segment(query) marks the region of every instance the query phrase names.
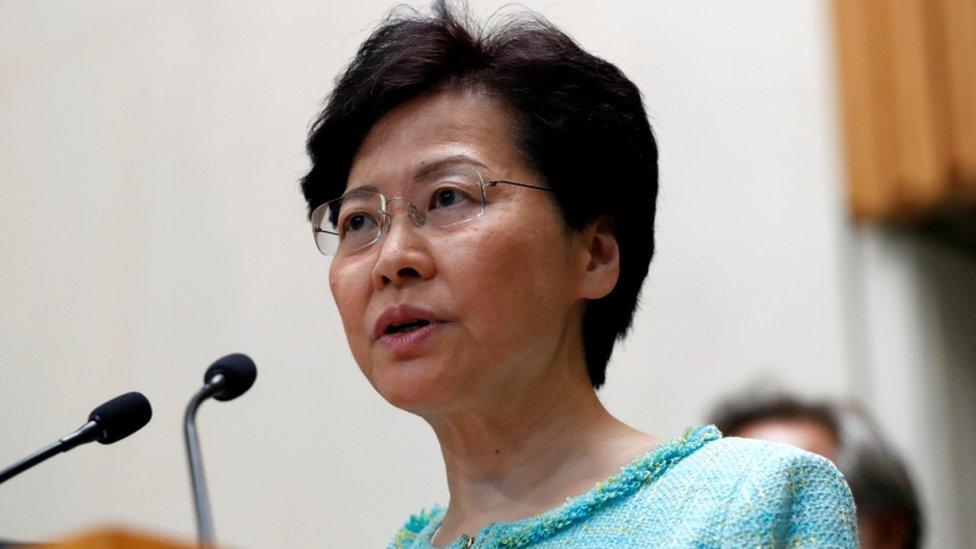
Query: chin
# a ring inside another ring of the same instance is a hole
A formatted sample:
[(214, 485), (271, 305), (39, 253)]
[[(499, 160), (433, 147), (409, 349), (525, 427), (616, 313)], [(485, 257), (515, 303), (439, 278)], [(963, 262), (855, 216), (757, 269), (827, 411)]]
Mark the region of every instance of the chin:
[(399, 409), (418, 414), (425, 411), (442, 407), (456, 391), (451, 390), (452, 382), (444, 375), (444, 369), (434, 368), (420, 360), (414, 360), (389, 364), (376, 365), (371, 372), (370, 381), (376, 391), (388, 402)]

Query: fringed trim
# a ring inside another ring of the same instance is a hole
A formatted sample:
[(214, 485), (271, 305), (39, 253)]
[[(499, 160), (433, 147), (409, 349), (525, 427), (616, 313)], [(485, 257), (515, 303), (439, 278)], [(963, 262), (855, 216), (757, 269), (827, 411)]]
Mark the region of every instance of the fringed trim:
[(513, 525), (515, 532), (500, 536), (497, 546), (509, 549), (518, 548), (547, 539), (563, 529), (583, 520), (611, 501), (633, 493), (643, 486), (653, 481), (673, 464), (710, 441), (721, 438), (721, 433), (715, 426), (707, 425), (694, 429), (690, 427), (685, 430), (683, 435), (638, 458), (629, 465), (621, 469), (620, 473), (597, 485), (594, 490), (570, 500), (560, 508), (539, 517), (530, 524), (519, 527), (517, 523)]
[(429, 510), (422, 509), (418, 514), (411, 515), (408, 520), (404, 525), (397, 533), (394, 538), (388, 546), (388, 549), (406, 549), (417, 537), (420, 533), (435, 517), (439, 517), (444, 511), (443, 507), (435, 506)]
[[(512, 523), (508, 528), (512, 532), (498, 536), (497, 546), (508, 549), (515, 549), (550, 538), (560, 531), (585, 519), (606, 504), (635, 492), (643, 486), (652, 482), (673, 465), (708, 442), (722, 437), (721, 432), (713, 425), (705, 425), (695, 428), (687, 427), (681, 436), (661, 445), (622, 468), (618, 474), (596, 485), (594, 489), (580, 496), (568, 499), (563, 506), (539, 516)], [(419, 514), (412, 516), (396, 535), (387, 549), (407, 549), (425, 527), (433, 520), (439, 519), (444, 512), (443, 507), (435, 506), (429, 511), (422, 510)]]

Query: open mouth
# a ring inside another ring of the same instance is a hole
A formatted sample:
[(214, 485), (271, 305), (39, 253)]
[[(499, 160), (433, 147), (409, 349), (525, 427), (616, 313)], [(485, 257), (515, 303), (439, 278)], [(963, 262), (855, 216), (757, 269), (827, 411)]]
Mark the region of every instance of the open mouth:
[(391, 324), (385, 329), (384, 334), (407, 333), (424, 327), (432, 323), (429, 320), (418, 319), (396, 324)]

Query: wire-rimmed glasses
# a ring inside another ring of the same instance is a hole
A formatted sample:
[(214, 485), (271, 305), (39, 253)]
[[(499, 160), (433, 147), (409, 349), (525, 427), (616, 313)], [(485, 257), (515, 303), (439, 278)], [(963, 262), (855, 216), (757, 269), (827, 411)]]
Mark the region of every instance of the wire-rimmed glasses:
[(488, 205), (487, 188), (503, 184), (551, 192), (550, 188), (503, 180), (484, 181), (478, 171), (470, 169), (455, 169), (417, 180), (411, 184), (409, 196), (388, 198), (373, 187), (365, 186), (350, 190), (342, 196), (319, 205), (311, 214), (312, 231), (319, 252), (329, 256), (352, 253), (364, 249), (378, 242), (387, 231), (392, 220), (391, 207), (398, 202), (402, 202), (412, 222), (418, 227), (446, 228), (469, 222), (483, 215)]

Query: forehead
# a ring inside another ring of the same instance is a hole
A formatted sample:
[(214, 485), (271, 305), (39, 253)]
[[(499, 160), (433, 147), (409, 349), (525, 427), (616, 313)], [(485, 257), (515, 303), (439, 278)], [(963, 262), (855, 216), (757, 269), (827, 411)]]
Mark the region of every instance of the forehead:
[(419, 97), (401, 105), (383, 117), (373, 126), (354, 157), (347, 184), (348, 189), (362, 186), (409, 179), (433, 164), (452, 158), (456, 159), (467, 158), (473, 163), (498, 171), (508, 172), (519, 162), (515, 149), (510, 112), (502, 102), (479, 91), (467, 90), (452, 90)]

